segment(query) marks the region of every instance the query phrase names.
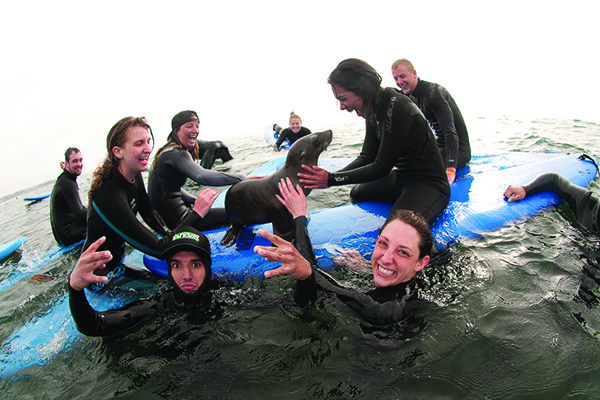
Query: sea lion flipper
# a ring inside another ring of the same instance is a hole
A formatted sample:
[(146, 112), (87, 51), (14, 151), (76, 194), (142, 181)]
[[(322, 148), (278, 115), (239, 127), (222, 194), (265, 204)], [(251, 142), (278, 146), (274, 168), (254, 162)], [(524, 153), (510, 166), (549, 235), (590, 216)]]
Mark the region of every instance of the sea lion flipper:
[(235, 228), (233, 225), (228, 228), (220, 244), (226, 247), (229, 247), (235, 243), (238, 237), (240, 230), (240, 228)]

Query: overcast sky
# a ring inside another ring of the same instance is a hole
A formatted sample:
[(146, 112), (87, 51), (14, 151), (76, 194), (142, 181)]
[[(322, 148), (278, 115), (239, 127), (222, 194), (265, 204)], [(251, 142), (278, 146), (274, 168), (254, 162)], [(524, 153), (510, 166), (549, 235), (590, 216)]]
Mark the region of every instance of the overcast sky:
[(120, 117), (145, 114), (153, 128), (158, 144), (162, 145), (170, 128), (170, 118), (181, 109), (194, 109), (200, 114), (202, 138), (213, 139), (259, 133), (272, 121), (285, 125), (291, 110), (301, 115), (306, 125), (315, 129), (358, 118), (340, 111), (325, 79), (338, 62), (349, 57), (362, 58), (376, 68), (384, 79), (384, 85), (393, 86), (389, 65), (399, 57), (412, 60), (421, 78), (440, 83), (453, 94), (467, 120), (486, 115), (505, 115), (517, 118), (569, 118), (600, 122), (597, 43), (599, 32), (597, 1), (423, 1), (252, 1), (181, 1), (157, 2), (120, 0), (99, 2), (34, 0), (5, 2), (0, 13), (1, 54), (0, 71), (0, 127), (4, 143), (0, 148), (0, 196), (57, 177), (62, 154), (68, 146), (78, 146), (84, 151), (85, 169), (90, 172), (104, 156), (106, 133)]

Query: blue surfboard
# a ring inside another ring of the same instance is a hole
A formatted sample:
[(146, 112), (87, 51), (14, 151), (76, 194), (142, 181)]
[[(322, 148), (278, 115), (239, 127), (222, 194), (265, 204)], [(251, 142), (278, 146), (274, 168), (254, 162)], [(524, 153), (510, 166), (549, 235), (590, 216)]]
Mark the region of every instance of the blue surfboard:
[[(538, 213), (562, 202), (554, 193), (543, 193), (528, 197), (522, 201), (511, 203), (504, 200), (503, 193), (509, 184), (525, 184), (543, 172), (558, 172), (579, 186), (586, 187), (596, 177), (597, 169), (595, 162), (588, 159), (580, 159), (579, 155), (570, 155), (559, 153), (514, 153), (474, 157), (469, 165), (459, 169), (455, 183), (451, 187), (451, 197), (448, 207), (432, 225), (432, 232), (438, 249), (445, 249), (465, 239), (478, 237), (508, 224)], [(339, 255), (339, 250), (353, 249), (367, 255), (371, 254), (378, 231), (390, 211), (392, 203), (364, 202), (311, 212), (308, 224), (308, 230), (320, 267), (326, 269), (335, 266), (331, 259)], [(245, 228), (241, 233), (236, 245), (227, 249), (219, 244), (228, 228), (222, 228), (205, 232), (211, 244), (213, 274), (227, 278), (243, 279), (248, 276), (261, 277), (265, 271), (276, 267), (273, 263), (268, 262), (253, 252), (254, 245), (271, 245), (255, 233), (259, 228), (272, 232), (272, 227), (269, 223)], [(143, 258), (145, 267), (162, 276), (167, 276), (167, 266), (165, 261), (144, 254)], [(353, 159), (321, 159), (318, 164), (331, 171), (338, 170)], [(282, 166), (286, 158), (277, 158), (258, 169), (260, 175), (267, 175)]]
[(4, 259), (6, 257), (12, 253), (20, 247), (27, 241), (27, 238), (23, 237), (11, 241), (0, 245), (0, 260)]
[[(275, 145), (279, 137), (279, 132), (277, 132), (274, 128), (275, 124), (271, 125), (270, 125), (265, 128), (265, 134), (264, 132), (266, 142), (271, 146)], [(281, 149), (288, 149), (292, 145), (291, 144), (286, 138), (279, 147)]]
[(46, 194), (37, 196), (27, 197), (22, 200), (26, 201), (37, 201), (45, 199), (51, 196), (51, 193)]

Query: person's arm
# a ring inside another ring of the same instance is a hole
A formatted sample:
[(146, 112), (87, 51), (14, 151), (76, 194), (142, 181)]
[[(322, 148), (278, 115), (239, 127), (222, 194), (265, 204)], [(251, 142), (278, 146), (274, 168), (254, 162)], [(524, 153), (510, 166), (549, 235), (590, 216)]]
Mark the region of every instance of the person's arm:
[(439, 85), (435, 85), (435, 91), (426, 91), (431, 94), (426, 98), (426, 106), (433, 113), (439, 127), (438, 128), (444, 139), (444, 146), (446, 154), (446, 171), (450, 171), (454, 174), (448, 174), (449, 181), (453, 182), (454, 180), (459, 154), (459, 140), (454, 121), (454, 115), (450, 105), (446, 97), (449, 95), (443, 87)]
[(275, 151), (279, 151), (281, 145), (287, 137), (288, 132), (290, 131), (289, 128), (286, 128), (286, 129), (279, 131), (279, 135), (277, 140), (274, 146)]
[(103, 268), (112, 258), (110, 251), (96, 251), (105, 240), (104, 236), (91, 245), (82, 253), (70, 275), (68, 281), (69, 303), (71, 313), (77, 328), (82, 333), (89, 336), (105, 336), (110, 335), (133, 326), (154, 313), (154, 310), (142, 301), (133, 302), (119, 309), (102, 312), (98, 312), (92, 308), (87, 299), (84, 289), (91, 284), (107, 282), (107, 277), (93, 274), (96, 269)]
[(62, 191), (64, 199), (68, 207), (73, 213), (76, 219), (80, 221), (85, 221), (87, 214), (87, 208), (82, 204), (81, 199), (79, 193), (78, 187), (75, 181), (69, 181), (69, 186)]
[(232, 174), (203, 168), (194, 162), (189, 152), (177, 150), (168, 155), (175, 158), (171, 164), (178, 172), (199, 184), (207, 186), (225, 186), (234, 184), (243, 180), (244, 176), (240, 174)]

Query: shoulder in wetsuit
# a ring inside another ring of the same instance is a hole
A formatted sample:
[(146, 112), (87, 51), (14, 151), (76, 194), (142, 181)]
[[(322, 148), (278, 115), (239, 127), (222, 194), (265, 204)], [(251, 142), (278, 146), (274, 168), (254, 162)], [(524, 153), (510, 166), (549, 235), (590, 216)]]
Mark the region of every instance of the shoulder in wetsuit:
[(279, 149), (282, 143), (287, 139), (290, 144), (293, 144), (297, 140), (311, 133), (309, 129), (303, 126), (302, 126), (296, 135), (289, 127), (283, 130), (280, 134), (275, 145), (275, 149)]
[(355, 289), (346, 287), (337, 282), (333, 277), (318, 268), (306, 226), (306, 217), (301, 216), (294, 219), (295, 235), (295, 245), (302, 256), (310, 262), (313, 274), (307, 279), (298, 281), (294, 297), (295, 301), (300, 304), (306, 304), (315, 299), (318, 289), (334, 293), (339, 299), (356, 312), (367, 322), (374, 325), (385, 325), (401, 321), (407, 317), (407, 312), (413, 308), (406, 303), (418, 299), (415, 283), (415, 279), (390, 287), (379, 287), (366, 293), (359, 292)]
[(423, 112), (426, 118), (430, 123), (436, 134), (438, 145), (442, 151), (442, 155), (446, 167), (458, 168), (470, 161), (471, 157), (470, 143), (467, 128), (462, 115), (455, 101), (446, 89), (438, 84), (418, 79), (418, 83), (410, 96)]
[[(163, 218), (170, 229), (174, 229), (193, 211), (189, 205), (194, 203), (196, 197), (182, 189), (188, 178), (199, 184), (207, 186), (222, 186), (231, 185), (243, 180), (244, 176), (240, 174), (234, 174), (205, 169), (194, 162), (190, 153), (181, 147), (172, 147), (163, 151), (157, 159), (156, 164), (149, 172), (149, 187), (148, 194), (153, 205)], [(212, 208), (197, 228), (210, 229), (229, 224), (229, 220), (224, 209)]]
[(578, 222), (586, 228), (591, 230), (596, 233), (600, 233), (599, 208), (599, 202), (598, 198), (594, 197), (591, 191), (581, 187), (572, 183), (566, 178), (556, 173), (544, 173), (539, 176), (529, 183), (523, 186), (527, 195), (530, 195), (547, 191), (552, 191), (568, 203), (570, 207), (576, 215)]
[(86, 227), (87, 208), (83, 206), (79, 193), (79, 188), (75, 176), (65, 170), (58, 177), (52, 191), (50, 203), (50, 218), (53, 235), (58, 243), (62, 246), (66, 247), (81, 241), (85, 239)]
[[(103, 270), (96, 270), (97, 274), (107, 275), (121, 265), (125, 250), (125, 242), (142, 252), (160, 258), (167, 244), (170, 234), (159, 214), (154, 210), (146, 192), (141, 174), (137, 174), (132, 182), (127, 182), (120, 173), (116, 179), (103, 182), (93, 195), (91, 207), (88, 213), (88, 223), (87, 237), (83, 247), (83, 251), (101, 237), (106, 235), (106, 240), (98, 250), (109, 250), (113, 257)], [(202, 218), (196, 213), (192, 211), (183, 222), (184, 225), (195, 227)], [(150, 231), (137, 217), (138, 211), (146, 223), (163, 237), (159, 239), (154, 232)]]
[(192, 302), (187, 302), (177, 297), (177, 293), (173, 289), (163, 293), (158, 293), (149, 298), (134, 301), (118, 309), (99, 312), (91, 307), (86, 297), (84, 290), (78, 291), (69, 286), (69, 302), (70, 310), (78, 330), (86, 336), (108, 336), (135, 326), (141, 322), (171, 312), (182, 311), (197, 314), (208, 309), (211, 304), (211, 297), (210, 292), (203, 293)]

